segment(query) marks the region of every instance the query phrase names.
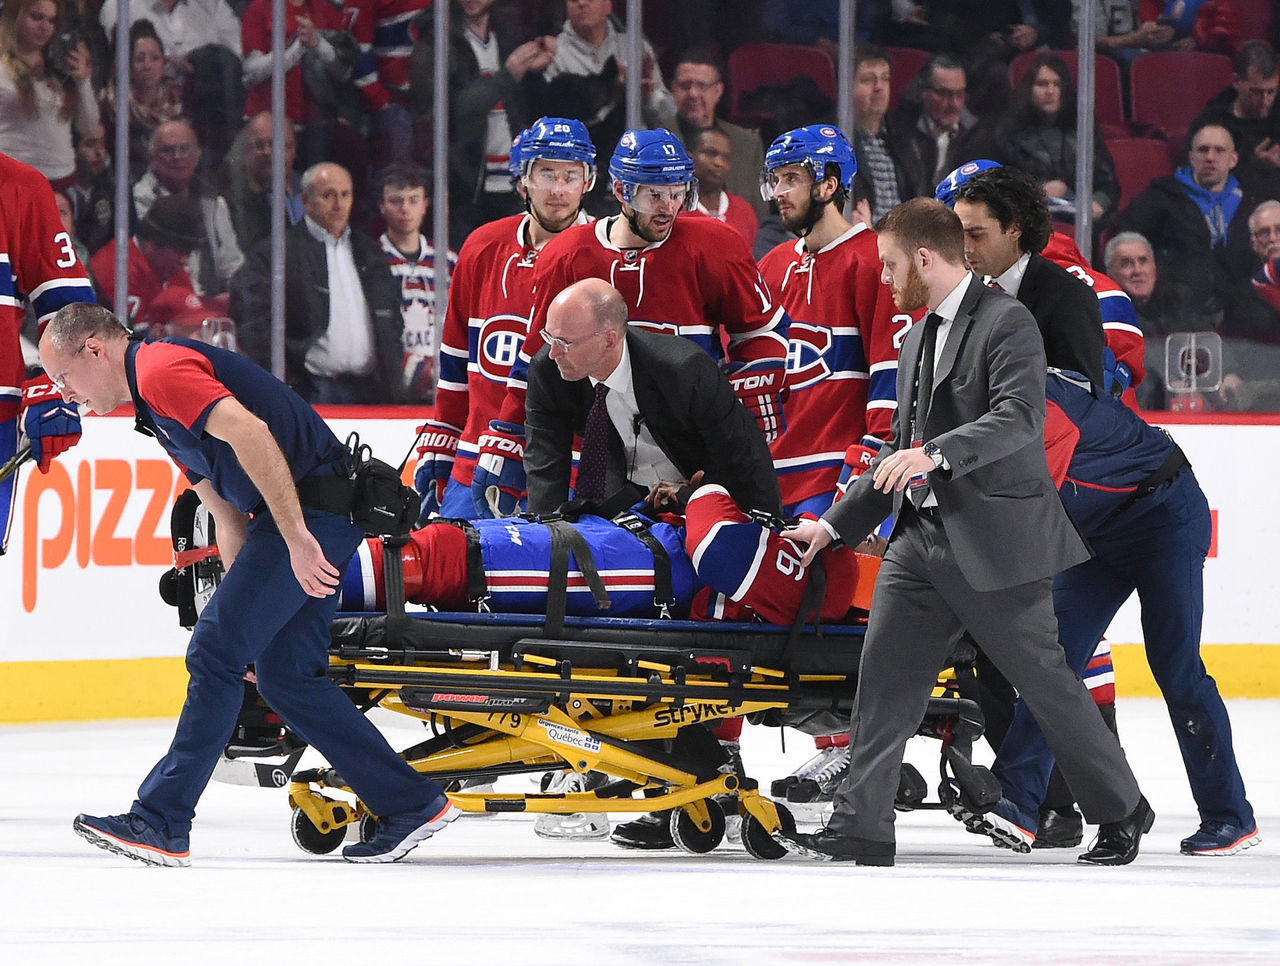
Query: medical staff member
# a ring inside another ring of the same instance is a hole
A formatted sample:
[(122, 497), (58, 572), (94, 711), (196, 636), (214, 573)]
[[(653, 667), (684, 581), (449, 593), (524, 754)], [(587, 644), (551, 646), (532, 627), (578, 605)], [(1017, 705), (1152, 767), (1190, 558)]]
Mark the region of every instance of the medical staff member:
[(196, 806), (237, 718), (247, 664), (254, 664), (260, 693), (296, 732), (324, 755), (380, 821), (370, 841), (346, 847), (343, 857), (352, 862), (395, 862), (458, 815), (439, 787), (410, 768), (327, 675), (329, 628), (338, 604), (337, 586), (341, 570), (364, 536), (352, 520), (344, 484), (344, 448), (315, 411), (301, 397), (253, 363), (234, 353), (185, 339), (146, 344), (132, 340), (116, 316), (99, 305), (75, 304), (60, 309), (40, 339), (40, 359), (64, 398), (103, 415), (132, 400), (140, 432), (154, 436), (181, 467), (214, 518), (227, 574), (198, 620), (187, 651), (188, 693), (170, 749), (144, 780), (130, 811), (118, 816), (77, 815), (73, 829), (96, 846), (152, 865), (189, 866), (189, 833)]

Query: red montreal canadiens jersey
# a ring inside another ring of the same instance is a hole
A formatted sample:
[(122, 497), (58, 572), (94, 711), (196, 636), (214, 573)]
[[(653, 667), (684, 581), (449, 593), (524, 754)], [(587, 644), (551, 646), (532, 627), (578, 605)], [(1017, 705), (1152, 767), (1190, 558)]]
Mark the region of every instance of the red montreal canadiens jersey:
[(350, 22), (349, 30), (360, 44), (361, 58), (352, 69), (352, 80), (364, 96), (371, 111), (375, 111), (392, 101), (408, 106), (410, 102), (410, 60), (414, 41), (412, 21), (432, 0), (349, 0), (343, 6)]
[[(526, 242), (528, 215), (514, 215), (482, 225), (471, 233), (460, 252), (451, 282), (442, 338), (436, 399), (436, 419), (462, 429), (452, 477), (463, 485), (470, 486), (477, 457), (477, 441), (492, 419), (498, 418), (507, 389), (507, 380), (526, 334), (533, 305), (534, 272), (540, 251)], [(579, 223), (586, 225), (587, 215), (582, 214)]]
[(733, 363), (775, 359), (779, 369), (786, 363), (786, 314), (774, 301), (743, 240), (735, 230), (712, 218), (678, 215), (666, 240), (640, 249), (618, 249), (607, 236), (614, 219), (601, 219), (593, 224), (568, 229), (544, 247), (535, 278), (535, 305), (528, 335), (512, 373), (502, 418), (523, 425), (527, 370), (530, 359), (542, 347), (547, 308), (556, 295), (571, 284), (586, 278), (602, 278), (618, 289), (627, 304), (630, 323), (649, 330), (684, 336), (700, 345), (719, 360), (726, 354)]
[(768, 285), (790, 317), (787, 371), (786, 431), (770, 446), (785, 507), (823, 493), (834, 492), (847, 447), (862, 442), (864, 435), (887, 441), (896, 404), (898, 346), (912, 319), (908, 313), (896, 313), (890, 288), (882, 283), (875, 233), (861, 223), (815, 254), (807, 251), (802, 240), (780, 244), (762, 259), (759, 267)]
[(1130, 389), (1125, 393), (1125, 400), (1136, 408), (1132, 390), (1141, 383), (1145, 375), (1144, 350), (1144, 339), (1133, 304), (1128, 296), (1114, 280), (1090, 266), (1070, 236), (1062, 232), (1054, 231), (1041, 255), (1046, 259), (1062, 267), (1091, 287), (1099, 300), (1106, 344), (1118, 361), (1127, 366), (1132, 376)]

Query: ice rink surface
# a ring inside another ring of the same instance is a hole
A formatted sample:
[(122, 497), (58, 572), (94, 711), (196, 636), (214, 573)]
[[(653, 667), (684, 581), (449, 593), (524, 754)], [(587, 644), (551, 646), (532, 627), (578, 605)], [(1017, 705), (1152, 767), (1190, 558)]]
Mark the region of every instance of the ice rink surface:
[[(74, 814), (126, 811), (140, 779), (169, 744), (172, 721), (0, 727), (9, 787), (0, 800), (0, 955), (7, 966), (291, 963), (604, 964), (1032, 963), (1131, 964), (1280, 964), (1280, 789), (1275, 742), (1280, 700), (1230, 702), (1236, 748), (1263, 838), (1261, 846), (1231, 858), (1181, 857), (1177, 843), (1199, 824), (1163, 704), (1153, 700), (1121, 700), (1118, 718), (1123, 742), (1158, 819), (1134, 865), (1114, 869), (1077, 866), (1075, 849), (1015, 855), (985, 843), (940, 811), (899, 815), (897, 867), (877, 870), (791, 859), (765, 863), (726, 843), (710, 855), (626, 852), (606, 842), (553, 843), (535, 837), (530, 816), (464, 818), (393, 866), (360, 866), (300, 852), (290, 838), (285, 792), (212, 783), (201, 803), (192, 839), (190, 869), (155, 869), (94, 849), (70, 831)], [(747, 726), (742, 742), (747, 771), (765, 787), (813, 754), (811, 741), (790, 730), (783, 753), (778, 730)], [(916, 738), (908, 756), (936, 786), (938, 743)], [(398, 747), (422, 734), (407, 718), (378, 719)], [(506, 778), (500, 788), (530, 788), (529, 778)]]

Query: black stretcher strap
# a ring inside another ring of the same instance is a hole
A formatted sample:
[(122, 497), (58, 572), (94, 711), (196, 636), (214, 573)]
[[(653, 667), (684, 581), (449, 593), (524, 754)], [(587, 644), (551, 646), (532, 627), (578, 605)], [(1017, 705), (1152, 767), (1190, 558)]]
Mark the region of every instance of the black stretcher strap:
[(821, 620), (822, 606), (825, 600), (827, 584), (825, 569), (820, 556), (816, 556), (809, 567), (806, 584), (796, 618), (793, 622), (783, 652), (784, 661), (790, 658), (792, 650), (807, 624), (813, 623), (816, 637), (822, 638)]
[(386, 642), (389, 647), (400, 648), (404, 643), (409, 620), (405, 610), (405, 599), (401, 549), (408, 542), (407, 538), (398, 540), (388, 539), (383, 540), (383, 571), (386, 606)]
[(671, 564), (666, 549), (658, 539), (652, 535), (649, 529), (653, 521), (631, 512), (626, 512), (613, 517), (612, 522), (624, 529), (638, 539), (651, 553), (653, 560), (654, 586), (654, 602), (659, 611), (668, 610), (675, 602)]
[(562, 631), (567, 607), (569, 558), (572, 553), (591, 591), (598, 609), (604, 612), (611, 605), (606, 589), (595, 565), (592, 553), (583, 536), (569, 524), (561, 520), (546, 520), (545, 524), (549, 533), (551, 554), (548, 583), (546, 634), (557, 635)]

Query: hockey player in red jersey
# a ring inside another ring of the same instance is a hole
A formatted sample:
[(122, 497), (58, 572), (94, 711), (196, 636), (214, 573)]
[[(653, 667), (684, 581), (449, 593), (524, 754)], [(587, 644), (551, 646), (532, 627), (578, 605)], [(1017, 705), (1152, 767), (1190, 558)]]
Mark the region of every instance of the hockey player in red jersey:
[(535, 282), (535, 304), (528, 335), (510, 377), (502, 414), (484, 438), (472, 486), (476, 503), (493, 502), (503, 514), (511, 512), (524, 489), (523, 446), (525, 375), (530, 359), (541, 346), (547, 307), (560, 290), (584, 278), (604, 278), (624, 295), (631, 325), (690, 338), (724, 363), (739, 399), (759, 421), (768, 441), (776, 437), (782, 426), (781, 395), (787, 348), (787, 315), (773, 299), (739, 233), (714, 219), (680, 217), (696, 203), (693, 163), (682, 144), (666, 129), (627, 131), (620, 140), (608, 167), (614, 195), (622, 209), (621, 215), (570, 229), (548, 245), (539, 261)]
[[(1098, 298), (1108, 355), (1104, 367), (1105, 389), (1115, 395), (1122, 395), (1127, 405), (1136, 410), (1137, 404), (1133, 390), (1145, 378), (1144, 339), (1132, 301), (1116, 282), (1089, 264), (1070, 235), (1056, 228), (1051, 232), (1047, 246), (1039, 253), (1046, 259), (1060, 266), (1089, 286)], [(945, 177), (936, 187), (935, 198), (949, 207), (953, 207), (957, 190), (975, 174), (1001, 166), (998, 162), (977, 158), (960, 166)]]
[[(41, 328), (57, 310), (68, 303), (96, 301), (85, 270), (76, 255), (72, 241), (61, 221), (49, 181), (34, 169), (0, 153), (0, 465), (14, 460), (22, 442), (30, 446), (30, 457), (46, 473), (53, 458), (77, 442), (81, 434), (77, 406), (64, 401), (47, 374), (27, 381), (19, 335), (28, 302), (32, 305)], [(9, 536), (16, 490), (16, 474), (11, 470), (0, 482), (0, 553), (4, 552)]]
[(473, 231), (462, 248), (451, 282), (440, 355), (435, 417), (424, 426), (415, 485), (423, 499), (423, 517), (435, 511), (446, 517), (469, 519), (493, 515), (485, 501), (473, 502), (471, 487), (478, 447), (492, 420), (499, 418), (511, 367), (524, 340), (533, 304), (534, 272), (542, 247), (566, 229), (590, 221), (580, 204), (594, 183), (596, 153), (584, 125), (575, 120), (545, 117), (520, 134), (512, 148), (512, 175), (527, 213), (498, 219)]
[(889, 288), (883, 284), (874, 232), (863, 222), (853, 225), (841, 214), (858, 166), (851, 144), (837, 128), (829, 125), (810, 125), (780, 135), (767, 150), (761, 184), (762, 196), (776, 203), (783, 222), (800, 240), (779, 245), (759, 262), (764, 279), (790, 317), (785, 431), (770, 445), (787, 517), (806, 511), (820, 515), (832, 504), (846, 456), (853, 475), (858, 475), (888, 436), (894, 408), (898, 345), (912, 318), (896, 311)]

